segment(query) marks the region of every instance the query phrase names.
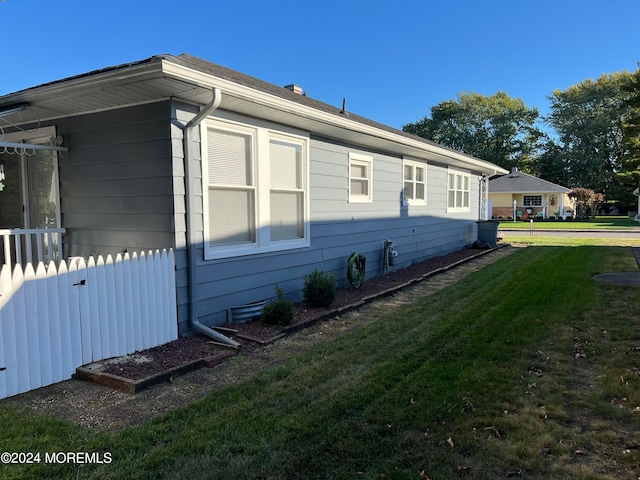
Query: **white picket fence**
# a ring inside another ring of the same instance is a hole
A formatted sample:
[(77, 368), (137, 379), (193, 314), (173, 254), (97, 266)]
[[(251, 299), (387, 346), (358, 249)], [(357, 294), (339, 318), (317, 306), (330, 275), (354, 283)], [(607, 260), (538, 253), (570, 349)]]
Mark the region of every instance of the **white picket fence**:
[(0, 399), (69, 379), (78, 367), (89, 363), (154, 347), (178, 339), (177, 324), (174, 254), (172, 250), (153, 252), (104, 258), (73, 259), (60, 263), (59, 268), (53, 261), (46, 266), (41, 261), (34, 270), (32, 264), (10, 266), (5, 264), (0, 271)]

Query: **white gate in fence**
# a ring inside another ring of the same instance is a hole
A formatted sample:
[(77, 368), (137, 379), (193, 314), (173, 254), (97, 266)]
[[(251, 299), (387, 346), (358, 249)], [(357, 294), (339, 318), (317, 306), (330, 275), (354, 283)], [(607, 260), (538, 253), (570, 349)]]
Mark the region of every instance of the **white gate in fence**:
[(10, 267), (4, 264), (0, 272), (0, 399), (69, 379), (78, 367), (89, 363), (154, 347), (178, 339), (177, 323), (174, 257), (173, 250), (120, 256), (85, 260), (76, 258), (60, 263), (59, 268), (53, 261), (46, 266), (41, 261), (34, 270), (32, 263)]

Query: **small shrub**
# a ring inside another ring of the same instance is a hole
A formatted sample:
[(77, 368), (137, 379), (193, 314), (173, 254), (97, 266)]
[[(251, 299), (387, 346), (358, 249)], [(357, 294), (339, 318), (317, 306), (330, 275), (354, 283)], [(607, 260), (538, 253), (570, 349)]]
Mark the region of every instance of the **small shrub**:
[(284, 290), (276, 285), (275, 287), (277, 299), (266, 305), (263, 309), (263, 316), (266, 323), (286, 325), (292, 322), (294, 315), (294, 306), (293, 302), (284, 298)]
[(336, 295), (335, 282), (335, 277), (333, 273), (329, 274), (315, 269), (312, 273), (304, 276), (304, 298), (307, 303), (312, 306), (329, 307), (334, 300)]

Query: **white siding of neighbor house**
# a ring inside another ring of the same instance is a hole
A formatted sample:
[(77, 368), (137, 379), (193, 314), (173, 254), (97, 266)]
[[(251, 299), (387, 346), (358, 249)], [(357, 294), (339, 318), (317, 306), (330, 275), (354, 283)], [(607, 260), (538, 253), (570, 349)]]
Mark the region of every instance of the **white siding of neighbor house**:
[[(196, 313), (200, 322), (209, 325), (219, 325), (227, 322), (227, 308), (275, 297), (275, 284), (284, 289), (286, 298), (302, 300), (303, 276), (316, 269), (335, 273), (338, 288), (347, 287), (346, 270), (347, 258), (353, 250), (367, 258), (367, 278), (381, 275), (383, 244), (386, 238), (394, 241), (398, 256), (392, 271), (464, 247), (476, 239), (478, 211), (478, 177), (471, 171), (471, 203), (469, 212), (447, 214), (447, 166), (431, 164), (427, 165), (427, 205), (402, 206), (403, 157), (387, 152), (372, 151), (355, 145), (346, 145), (310, 134), (310, 247), (291, 250), (212, 260), (205, 260), (203, 244), (202, 190), (199, 139), (196, 132), (192, 148), (194, 173), (197, 177), (194, 204), (197, 209), (196, 286)], [(180, 252), (186, 245), (185, 230), (177, 228), (183, 224), (184, 212), (183, 174), (179, 167), (183, 153), (181, 127), (193, 115), (176, 108), (172, 136), (176, 217), (176, 259), (180, 332), (188, 331), (188, 282), (185, 257)], [(369, 203), (349, 203), (349, 152), (373, 157), (373, 201)]]

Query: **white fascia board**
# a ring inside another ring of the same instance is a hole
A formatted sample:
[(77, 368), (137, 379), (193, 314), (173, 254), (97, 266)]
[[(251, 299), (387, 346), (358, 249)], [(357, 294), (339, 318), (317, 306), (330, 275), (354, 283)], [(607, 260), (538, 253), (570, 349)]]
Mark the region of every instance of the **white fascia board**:
[(124, 68), (111, 71), (97, 73), (85, 76), (81, 75), (76, 78), (54, 82), (48, 85), (37, 86), (2, 96), (0, 96), (0, 103), (7, 99), (11, 99), (9, 103), (14, 103), (22, 101), (31, 102), (36, 102), (44, 98), (71, 96), (77, 96), (80, 92), (85, 93), (91, 91), (95, 91), (107, 87), (125, 82), (130, 83), (143, 77), (152, 77), (157, 76), (162, 73), (162, 67), (159, 63), (152, 63), (142, 64), (132, 67)]
[(435, 155), (460, 162), (490, 174), (490, 176), (509, 173), (509, 171), (485, 161), (435, 145), (430, 145), (420, 141), (358, 122), (345, 117), (344, 118), (261, 91), (166, 61), (162, 61), (165, 74), (185, 80), (197, 83), (207, 88), (218, 87), (222, 92), (237, 97), (281, 111), (336, 127), (409, 147), (415, 152), (411, 154), (427, 160), (431, 159), (427, 154)]

